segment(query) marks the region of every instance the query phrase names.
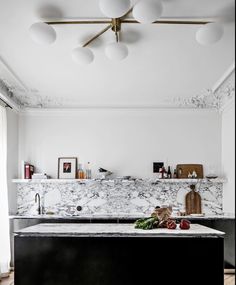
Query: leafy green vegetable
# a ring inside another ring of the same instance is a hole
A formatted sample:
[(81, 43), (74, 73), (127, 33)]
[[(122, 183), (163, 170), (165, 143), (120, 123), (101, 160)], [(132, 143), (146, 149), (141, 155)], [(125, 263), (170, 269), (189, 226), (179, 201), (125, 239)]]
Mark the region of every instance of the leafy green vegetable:
[(140, 229), (147, 230), (155, 228), (157, 228), (159, 224), (159, 219), (156, 217), (148, 217), (150, 218), (138, 219), (135, 223), (135, 228)]

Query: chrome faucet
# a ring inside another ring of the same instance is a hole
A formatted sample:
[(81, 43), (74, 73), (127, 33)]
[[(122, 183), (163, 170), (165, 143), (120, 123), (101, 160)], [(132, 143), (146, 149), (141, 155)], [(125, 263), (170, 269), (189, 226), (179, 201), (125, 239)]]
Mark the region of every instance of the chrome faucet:
[(42, 213), (41, 205), (41, 201), (39, 193), (36, 193), (35, 198), (35, 203), (39, 202), (38, 203), (38, 214), (41, 215)]

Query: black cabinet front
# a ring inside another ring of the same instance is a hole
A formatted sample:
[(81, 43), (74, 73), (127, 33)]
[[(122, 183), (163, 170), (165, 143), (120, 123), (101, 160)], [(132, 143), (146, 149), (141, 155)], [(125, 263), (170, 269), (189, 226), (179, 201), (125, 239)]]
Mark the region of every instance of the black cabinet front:
[(25, 237), (15, 236), (15, 285), (110, 285), (142, 285), (165, 284), (170, 285), (174, 284), (189, 285), (194, 285), (205, 284), (205, 278), (211, 275), (211, 284), (218, 285), (224, 285), (223, 266), (223, 238), (199, 238), (179, 237), (175, 238), (159, 237), (155, 238), (127, 237)]

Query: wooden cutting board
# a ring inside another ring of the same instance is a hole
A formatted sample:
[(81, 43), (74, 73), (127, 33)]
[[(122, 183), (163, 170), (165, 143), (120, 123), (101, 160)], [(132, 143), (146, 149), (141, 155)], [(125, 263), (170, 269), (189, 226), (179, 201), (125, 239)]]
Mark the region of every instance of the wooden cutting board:
[(180, 178), (188, 178), (188, 174), (190, 173), (192, 174), (194, 170), (197, 174), (197, 178), (200, 179), (198, 178), (202, 179), (203, 177), (203, 165), (199, 164), (179, 164), (176, 166), (177, 172), (177, 177)]
[(195, 185), (190, 185), (191, 190), (188, 194), (187, 193), (185, 198), (186, 206), (186, 213), (187, 215), (194, 214), (202, 214), (201, 199), (201, 197), (199, 193), (195, 191)]

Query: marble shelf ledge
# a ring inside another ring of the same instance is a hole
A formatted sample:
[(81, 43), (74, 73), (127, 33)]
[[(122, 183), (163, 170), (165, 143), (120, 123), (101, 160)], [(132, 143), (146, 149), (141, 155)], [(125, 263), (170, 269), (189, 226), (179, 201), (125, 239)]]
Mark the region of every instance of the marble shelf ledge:
[(196, 224), (191, 225), (190, 229), (186, 231), (179, 229), (179, 227), (175, 230), (163, 229), (143, 230), (139, 229), (135, 229), (133, 224), (45, 224), (43, 223), (16, 231), (14, 233), (21, 236), (67, 236), (90, 237), (182, 237), (217, 237), (222, 236), (226, 233), (219, 231), (200, 225)]
[(83, 179), (13, 179), (12, 182), (18, 184), (22, 183), (35, 184), (47, 184), (51, 183), (58, 184), (66, 184), (77, 183), (84, 184), (92, 182), (109, 183), (125, 183), (129, 182), (130, 183), (134, 183), (140, 181), (147, 181), (151, 183), (203, 183), (223, 183), (227, 182), (227, 179), (223, 178), (219, 178), (211, 179), (205, 178), (203, 179), (143, 179), (129, 180), (113, 179), (109, 180), (93, 179), (89, 180)]
[[(93, 221), (100, 220), (117, 220), (115, 221), (124, 220), (135, 220), (141, 218), (146, 218), (151, 216), (149, 215), (131, 215), (133, 214), (127, 215), (114, 215), (116, 214), (110, 215), (95, 215), (97, 214), (85, 215), (82, 214), (77, 216), (73, 215), (69, 216), (69, 215), (65, 216), (59, 215), (46, 215), (48, 214), (42, 215), (19, 215), (15, 214), (17, 215), (11, 215), (10, 214), (9, 219), (28, 219), (49, 220), (89, 220)], [(199, 217), (189, 215), (187, 216), (172, 216), (171, 218), (179, 220), (179, 219), (200, 220), (218, 220), (218, 219), (222, 220), (235, 219), (235, 214), (230, 214), (226, 213), (221, 215), (209, 215), (197, 216)]]

